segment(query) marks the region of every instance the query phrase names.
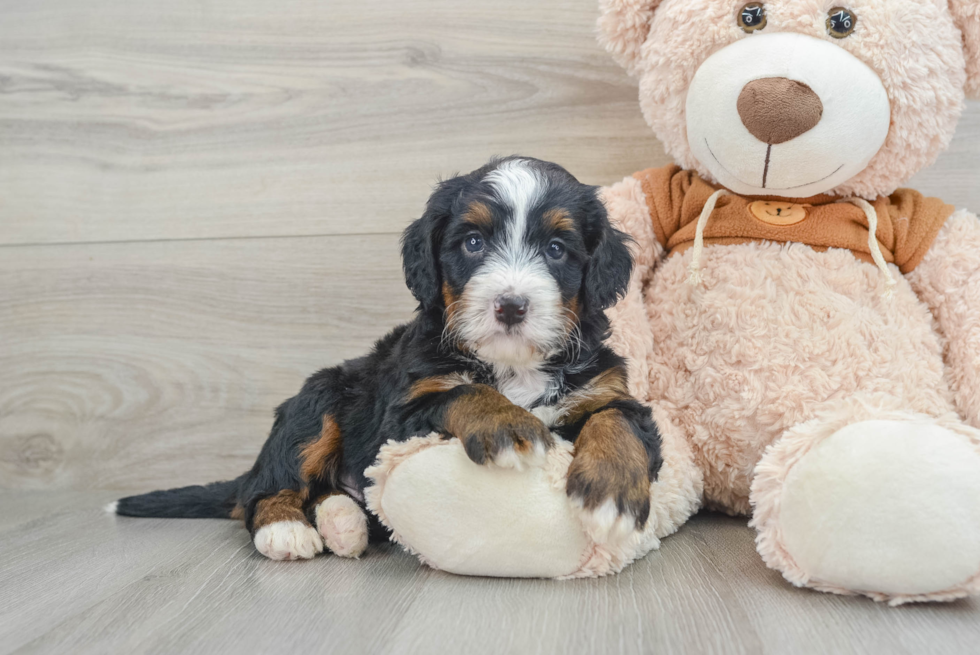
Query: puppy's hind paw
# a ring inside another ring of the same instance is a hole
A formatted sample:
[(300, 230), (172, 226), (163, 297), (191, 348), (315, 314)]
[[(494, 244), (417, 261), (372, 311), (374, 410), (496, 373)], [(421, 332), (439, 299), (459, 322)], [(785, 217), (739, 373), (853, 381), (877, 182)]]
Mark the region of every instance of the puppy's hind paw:
[(271, 523), (260, 528), (255, 534), (253, 542), (257, 550), (263, 555), (274, 560), (310, 559), (323, 550), (323, 544), (319, 534), (313, 527), (302, 521), (291, 520)]
[(336, 494), (328, 497), (317, 505), (315, 513), (317, 528), (328, 549), (340, 557), (358, 558), (365, 550), (368, 544), (368, 527), (366, 514), (348, 495)]

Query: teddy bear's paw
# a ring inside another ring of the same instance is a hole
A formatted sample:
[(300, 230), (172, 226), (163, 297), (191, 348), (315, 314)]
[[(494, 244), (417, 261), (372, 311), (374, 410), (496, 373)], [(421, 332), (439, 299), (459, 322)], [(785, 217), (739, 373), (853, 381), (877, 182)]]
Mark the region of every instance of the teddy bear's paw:
[[(779, 543), (779, 556), (769, 553), (770, 565), (789, 573), (791, 580), (813, 586), (853, 590), (898, 602), (938, 597), (951, 598), (980, 590), (980, 441), (977, 432), (964, 425), (945, 426), (927, 417), (912, 417), (908, 420), (868, 420), (849, 424), (810, 449), (785, 475), (777, 521), (761, 526), (760, 543)], [(757, 506), (770, 500), (756, 493)]]
[(466, 433), (461, 440), (470, 459), (478, 464), (492, 463), (503, 468), (522, 470), (527, 467), (541, 467), (545, 464), (547, 452), (554, 444), (554, 438), (541, 420), (523, 408), (516, 406), (509, 406), (500, 410), (471, 418), (467, 427)]
[(318, 504), (316, 508), (315, 515), (317, 528), (327, 548), (339, 557), (359, 558), (368, 545), (368, 529), (367, 516), (354, 500), (344, 494), (333, 494)]
[(293, 520), (272, 523), (261, 527), (255, 534), (253, 541), (256, 549), (264, 556), (274, 560), (310, 559), (323, 550), (323, 544), (319, 535), (315, 529), (305, 522)]

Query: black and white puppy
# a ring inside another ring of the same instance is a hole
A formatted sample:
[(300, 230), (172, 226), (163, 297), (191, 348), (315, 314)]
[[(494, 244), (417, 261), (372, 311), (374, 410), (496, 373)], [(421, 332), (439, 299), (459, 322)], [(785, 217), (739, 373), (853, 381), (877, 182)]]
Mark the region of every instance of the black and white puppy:
[[(308, 379), (299, 393), (279, 406), (270, 435), (252, 469), (235, 480), (123, 498), (113, 506), (118, 515), (158, 517), (227, 517), (243, 519), (259, 552), (274, 559), (308, 558), (323, 550), (324, 541), (338, 554), (358, 556), (367, 542), (367, 525), (362, 513), (365, 469), (375, 461), (382, 443), (435, 432), (461, 440), (474, 463), (518, 468), (541, 460), (556, 435), (574, 443), (574, 456), (567, 478), (567, 492), (599, 533), (642, 528), (648, 519), (650, 486), (661, 464), (660, 438), (649, 409), (628, 395), (625, 361), (603, 344), (610, 327), (604, 312), (626, 290), (633, 265), (625, 235), (611, 227), (595, 187), (584, 185), (558, 165), (528, 158), (497, 159), (475, 171), (440, 183), (428, 202), (425, 213), (404, 232), (402, 254), (407, 285), (420, 303), (415, 319), (379, 340), (371, 354), (319, 372)], [(338, 511), (359, 515), (364, 537), (338, 535)], [(371, 535), (383, 538), (384, 530), (374, 523)]]

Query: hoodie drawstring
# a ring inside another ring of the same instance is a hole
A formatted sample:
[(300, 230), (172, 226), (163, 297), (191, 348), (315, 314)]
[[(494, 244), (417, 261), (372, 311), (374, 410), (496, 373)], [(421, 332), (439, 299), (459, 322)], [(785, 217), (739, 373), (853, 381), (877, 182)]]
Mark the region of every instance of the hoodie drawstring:
[(879, 243), (876, 236), (878, 219), (876, 211), (873, 206), (867, 201), (863, 199), (855, 197), (841, 199), (836, 202), (841, 203), (849, 203), (861, 208), (864, 212), (868, 221), (869, 236), (868, 245), (872, 259), (885, 276), (886, 286), (884, 297), (890, 297), (893, 293), (894, 287), (897, 283), (888, 267), (887, 263), (882, 254)]
[[(872, 204), (861, 198), (852, 197), (841, 199), (836, 202), (853, 204), (863, 210), (867, 218), (869, 234), (868, 243), (870, 253), (874, 262), (884, 275), (886, 282), (886, 290), (883, 297), (891, 297), (896, 282), (884, 258), (876, 235), (878, 222), (877, 214)], [(701, 284), (703, 280), (703, 275), (700, 269), (700, 262), (704, 247), (704, 232), (711, 214), (715, 208), (718, 198), (725, 195), (731, 195), (726, 189), (718, 189), (707, 200), (698, 219), (689, 270), (688, 283), (695, 286)]]
[(704, 206), (697, 222), (694, 243), (692, 250), (692, 258), (689, 268), (689, 275), (688, 282), (692, 285), (699, 285), (702, 281), (703, 277), (700, 270), (700, 260), (704, 246), (704, 231), (710, 216), (716, 205), (718, 198), (724, 195), (731, 195), (726, 189), (717, 189), (708, 199)]

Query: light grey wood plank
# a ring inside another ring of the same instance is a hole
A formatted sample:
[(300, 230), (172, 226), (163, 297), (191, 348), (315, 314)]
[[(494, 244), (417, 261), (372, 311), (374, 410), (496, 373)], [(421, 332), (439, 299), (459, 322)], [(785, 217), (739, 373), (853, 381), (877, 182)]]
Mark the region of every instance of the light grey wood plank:
[(391, 641), (386, 653), (424, 653), (434, 634), (440, 635), (440, 643), (467, 644), (467, 651), (475, 653), (592, 653), (611, 652), (628, 654), (689, 652), (694, 653), (759, 653), (763, 645), (735, 598), (731, 586), (741, 581), (723, 579), (703, 557), (689, 531), (663, 542), (662, 547), (614, 577), (564, 581), (463, 578), (446, 574), (432, 575)]
[(0, 243), (38, 243), (204, 237), (392, 232), (418, 213), (437, 177), (479, 166), (491, 155), (519, 153), (560, 161), (587, 181), (605, 184), (665, 158), (640, 118), (635, 85), (594, 42), (595, 4), (552, 0), (531, 4), (514, 0), (465, 6), (443, 0), (376, 0), (370, 3), (243, 0), (178, 0), (152, 4), (107, 0), (79, 4), (54, 0), (3, 3), (0, 28), (0, 214)]
[[(361, 560), (353, 561), (326, 555), (309, 562), (270, 562), (252, 552), (245, 532), (233, 521), (127, 519), (100, 512), (108, 492), (38, 492), (47, 500), (25, 502), (36, 511), (29, 527), (0, 530), (0, 653), (241, 653), (245, 652), (608, 653), (973, 653), (980, 634), (977, 601), (890, 608), (863, 598), (836, 596), (793, 588), (763, 565), (753, 548), (753, 533), (741, 519), (701, 513), (654, 552), (616, 576), (594, 580), (559, 581), (464, 578), (430, 570), (393, 546), (372, 546)], [(0, 493), (0, 516), (25, 500), (19, 495)]]
[(946, 604), (918, 604), (892, 607), (860, 597), (817, 593), (789, 585), (777, 572), (767, 569), (754, 548), (755, 532), (747, 527), (744, 520), (703, 513), (685, 527), (686, 539), (697, 543), (701, 564), (720, 579), (730, 582), (731, 596), (727, 602), (741, 607), (748, 622), (768, 653), (906, 653), (913, 655), (924, 653), (972, 653), (980, 641), (980, 603), (975, 597)]
[[(296, 1), (272, 5), (261, 0), (179, 1), (149, 5), (118, 0), (79, 3), (37, 0), (29, 3), (4, 2), (0, 27), (0, 150), (0, 244), (241, 236), (392, 232), (419, 213), (433, 181), (454, 171), (472, 169), (494, 154), (522, 153), (560, 162), (589, 183), (605, 183), (669, 160), (640, 115), (635, 84), (595, 45), (595, 3), (546, 0), (532, 4), (512, 0), (469, 6), (438, 0), (313, 3)], [(960, 206), (980, 208), (980, 103), (971, 102), (950, 151), (910, 183)]]
[(947, 151), (942, 154), (934, 165), (925, 169), (913, 177), (906, 186), (917, 189), (926, 194), (941, 198), (947, 202), (960, 208), (966, 208), (980, 215), (980, 101), (969, 101), (957, 131)]
[(410, 317), (415, 304), (403, 283), (396, 235), (83, 245), (6, 248), (0, 260), (0, 454), (0, 488), (148, 488), (232, 477), (249, 468), (268, 432), (274, 407), (297, 391), (306, 377), (320, 368), (367, 352), (374, 340)]
[[(39, 653), (245, 653), (301, 651), (368, 652), (409, 607), (427, 571), (410, 556), (388, 545), (375, 547), (358, 562), (325, 555), (311, 562), (272, 562), (256, 554), (238, 522), (210, 520), (165, 521), (93, 515), (92, 508), (74, 510), (90, 518), (106, 536), (100, 552), (108, 554), (114, 548), (128, 551), (125, 568), (113, 565), (105, 556), (88, 557), (91, 574), (69, 584), (56, 605), (46, 603), (47, 619), (30, 619), (31, 605), (0, 616), (12, 630), (0, 640), (0, 652)], [(27, 598), (15, 580), (11, 582), (13, 592)], [(150, 541), (163, 540), (163, 547), (151, 548)], [(39, 583), (59, 573), (39, 575)], [(41, 551), (36, 561), (39, 565), (48, 553)]]

